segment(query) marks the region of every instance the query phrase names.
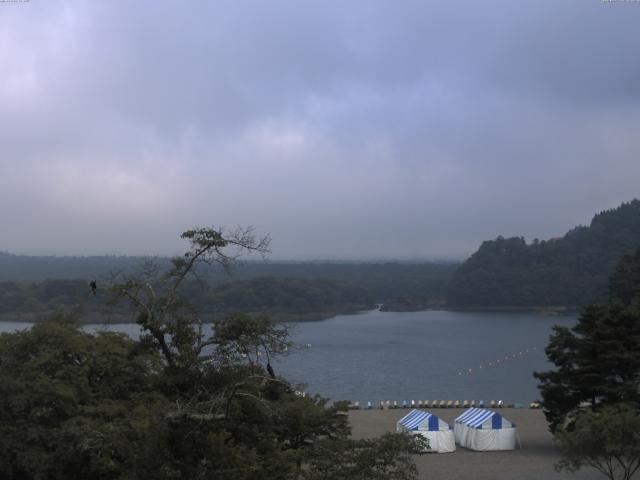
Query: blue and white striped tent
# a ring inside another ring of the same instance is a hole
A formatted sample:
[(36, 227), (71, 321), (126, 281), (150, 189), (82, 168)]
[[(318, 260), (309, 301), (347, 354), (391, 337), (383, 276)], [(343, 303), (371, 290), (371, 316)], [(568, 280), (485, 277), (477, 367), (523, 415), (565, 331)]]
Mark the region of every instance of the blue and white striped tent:
[(490, 410), (482, 408), (471, 408), (455, 419), (454, 428), (455, 441), (461, 446), (475, 450), (511, 450), (515, 449), (516, 441), (516, 429), (514, 424), (503, 417), (500, 413)]
[(471, 408), (455, 419), (455, 422), (464, 424), (472, 428), (489, 428), (487, 423), (489, 420), (491, 424), (491, 428), (495, 429), (508, 428), (515, 426), (507, 420), (498, 412), (482, 408)]
[(429, 440), (429, 451), (444, 453), (455, 451), (455, 442), (452, 429), (448, 424), (435, 415), (427, 411), (422, 411), (414, 409), (399, 420), (396, 425), (396, 431), (422, 435)]

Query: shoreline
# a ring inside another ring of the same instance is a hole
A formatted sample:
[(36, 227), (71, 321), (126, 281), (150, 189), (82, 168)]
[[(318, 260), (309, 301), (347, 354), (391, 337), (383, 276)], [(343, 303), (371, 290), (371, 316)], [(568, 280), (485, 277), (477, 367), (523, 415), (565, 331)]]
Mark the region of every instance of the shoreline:
[[(242, 312), (248, 315), (265, 315), (270, 317), (277, 323), (291, 323), (318, 322), (331, 319), (336, 317), (378, 311), (386, 313), (413, 313), (437, 311), (446, 312), (492, 313), (534, 313), (551, 316), (569, 316), (578, 315), (583, 307), (568, 306), (532, 307), (517, 307), (513, 306), (497, 307), (448, 307), (438, 306), (415, 309), (397, 309), (388, 310), (384, 308), (384, 304), (378, 304), (377, 308), (303, 313), (298, 314), (282, 312), (278, 313), (260, 312)], [(4, 313), (0, 315), (0, 322), (31, 323), (38, 323), (60, 313), (72, 315), (79, 314), (80, 319), (78, 324), (86, 325), (135, 324), (134, 315), (113, 313), (109, 314), (101, 314), (93, 312), (82, 313), (71, 310), (52, 310), (34, 313)], [(200, 315), (205, 323), (214, 323), (218, 320), (234, 313), (227, 314), (206, 314)]]
[[(433, 480), (487, 480), (506, 479), (529, 480), (568, 480), (572, 479), (591, 480), (601, 479), (601, 474), (592, 469), (584, 468), (574, 475), (556, 472), (553, 465), (560, 460), (560, 454), (549, 431), (542, 411), (537, 409), (519, 409), (503, 408), (496, 410), (507, 419), (515, 423), (522, 448), (511, 451), (477, 452), (456, 446), (456, 451), (452, 453), (415, 455), (414, 459), (419, 471), (419, 478)], [(408, 413), (411, 409), (400, 409), (378, 410), (352, 410), (347, 413), (352, 431), (352, 438), (359, 439), (377, 437), (387, 432), (395, 432), (395, 423)], [(435, 414), (452, 426), (454, 420), (464, 409), (429, 409), (422, 410)]]
[(579, 314), (582, 310), (583, 306), (532, 306), (528, 307), (508, 306), (502, 306), (500, 307), (452, 307), (443, 309), (441, 310), (467, 312), (501, 312), (510, 313), (508, 312), (520, 313), (531, 312), (544, 314), (552, 316), (562, 316)]

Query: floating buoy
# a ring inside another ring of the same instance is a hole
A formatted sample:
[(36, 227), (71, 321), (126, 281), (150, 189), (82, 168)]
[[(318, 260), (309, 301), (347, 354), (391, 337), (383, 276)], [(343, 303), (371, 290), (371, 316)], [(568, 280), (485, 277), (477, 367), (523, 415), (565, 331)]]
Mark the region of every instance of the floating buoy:
[[(531, 347), (521, 351), (515, 352), (511, 354), (507, 354), (502, 360), (501, 358), (494, 361), (489, 362), (486, 364), (480, 364), (477, 368), (478, 370), (491, 367), (498, 365), (503, 361), (506, 361), (510, 359), (515, 359), (519, 356), (524, 356), (529, 353), (530, 349), (532, 351), (536, 349), (536, 347)], [(467, 374), (473, 374), (473, 368), (468, 368), (466, 371)], [(463, 374), (464, 370), (458, 372), (459, 377)]]

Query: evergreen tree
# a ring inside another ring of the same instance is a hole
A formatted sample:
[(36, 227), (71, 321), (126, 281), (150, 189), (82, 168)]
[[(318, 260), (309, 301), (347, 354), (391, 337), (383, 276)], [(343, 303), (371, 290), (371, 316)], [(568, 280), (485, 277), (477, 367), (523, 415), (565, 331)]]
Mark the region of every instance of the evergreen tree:
[(607, 305), (588, 305), (573, 328), (556, 327), (545, 350), (549, 359), (558, 369), (534, 374), (541, 382), (540, 388), (544, 410), (552, 431), (561, 430), (588, 406), (594, 411), (604, 405), (623, 403), (640, 405), (640, 311), (631, 292), (637, 292), (640, 287), (640, 277), (636, 276), (640, 262), (640, 255), (625, 256), (619, 263), (611, 282), (610, 296), (612, 300)]
[(618, 301), (627, 306), (631, 305), (640, 306), (640, 246), (634, 255), (625, 255), (618, 264), (615, 271), (610, 280), (610, 301)]

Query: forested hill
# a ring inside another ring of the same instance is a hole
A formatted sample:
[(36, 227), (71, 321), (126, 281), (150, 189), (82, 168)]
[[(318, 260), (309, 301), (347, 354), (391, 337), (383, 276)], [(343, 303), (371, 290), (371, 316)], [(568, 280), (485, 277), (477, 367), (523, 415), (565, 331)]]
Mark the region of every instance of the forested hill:
[(589, 226), (579, 226), (568, 232), (564, 237), (545, 241), (535, 240), (528, 245), (523, 237), (503, 238), (483, 242), (479, 249), (456, 271), (448, 287), (447, 302), (451, 307), (512, 307), (579, 306), (593, 302), (606, 301), (609, 277), (622, 257), (627, 254), (633, 254), (640, 244), (640, 201), (636, 199), (615, 209), (596, 214)]
[[(282, 261), (255, 261), (249, 260), (236, 263), (229, 276), (221, 269), (213, 268), (198, 272), (199, 276), (205, 279), (210, 285), (264, 277), (312, 279), (326, 279), (364, 285), (376, 302), (407, 301), (407, 297), (418, 303), (443, 302), (446, 294), (446, 286), (459, 263), (447, 262), (388, 262)], [(114, 272), (134, 273), (150, 257), (120, 256), (32, 256), (16, 255), (0, 251), (0, 282), (35, 283), (51, 280), (97, 279), (101, 283), (105, 283)], [(151, 258), (161, 266), (169, 266), (169, 258)]]
[[(447, 285), (459, 264), (385, 262), (381, 263), (315, 262), (246, 262), (236, 265), (230, 277), (218, 268), (199, 272), (199, 276), (205, 282), (190, 286), (185, 293), (187, 299), (203, 313), (218, 316), (233, 312), (267, 313), (278, 319), (304, 319), (321, 318), (371, 308), (377, 303), (384, 303), (387, 310), (414, 310), (444, 305)], [(120, 311), (103, 303), (101, 299), (89, 297), (89, 280), (96, 279), (101, 292), (109, 285), (110, 272), (122, 271), (133, 275), (146, 259), (139, 257), (29, 257), (0, 253), (0, 319), (35, 321), (57, 311), (81, 311), (88, 321), (101, 321), (119, 317)], [(168, 258), (156, 258), (156, 262), (162, 267), (169, 264)]]

